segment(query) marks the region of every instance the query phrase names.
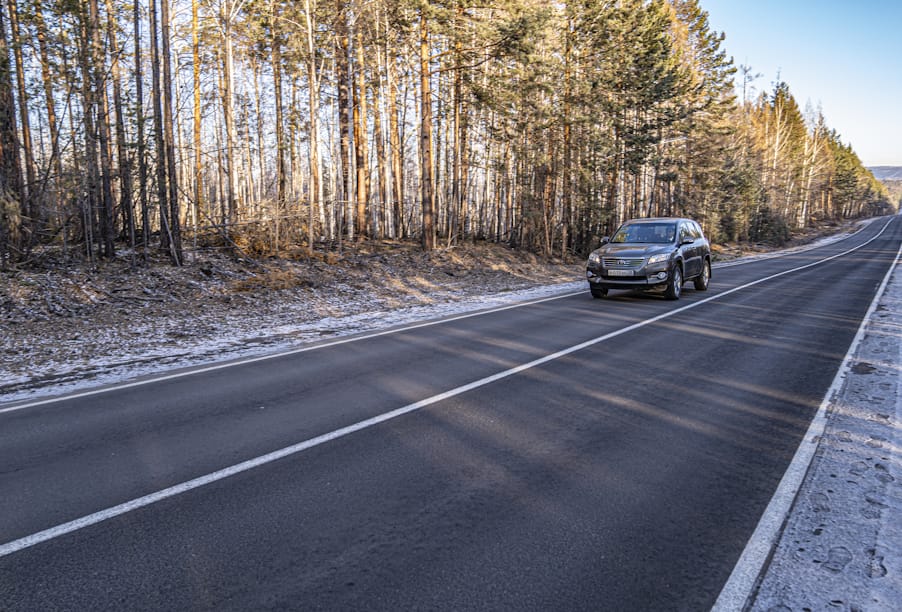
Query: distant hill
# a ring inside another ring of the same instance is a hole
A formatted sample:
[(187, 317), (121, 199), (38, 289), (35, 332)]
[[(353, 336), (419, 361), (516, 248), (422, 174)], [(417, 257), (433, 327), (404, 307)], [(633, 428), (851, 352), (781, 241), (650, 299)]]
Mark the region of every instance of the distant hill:
[(877, 166), (867, 168), (871, 171), (875, 178), (885, 185), (889, 194), (889, 200), (897, 209), (902, 210), (902, 167), (896, 166)]
[(902, 167), (898, 166), (877, 166), (868, 168), (879, 181), (902, 181)]

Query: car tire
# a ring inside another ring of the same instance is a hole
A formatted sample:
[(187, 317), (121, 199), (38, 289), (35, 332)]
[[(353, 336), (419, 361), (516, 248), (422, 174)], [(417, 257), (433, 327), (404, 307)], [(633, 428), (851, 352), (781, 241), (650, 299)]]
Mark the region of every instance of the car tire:
[(593, 298), (598, 299), (602, 299), (607, 296), (608, 290), (603, 288), (591, 288), (590, 290)]
[(675, 264), (671, 270), (665, 294), (665, 297), (670, 300), (675, 300), (679, 299), (683, 282), (682, 269), (679, 264)]
[(701, 273), (694, 281), (694, 286), (697, 291), (706, 291), (708, 287), (710, 279), (710, 262), (706, 259), (703, 263), (703, 269)]

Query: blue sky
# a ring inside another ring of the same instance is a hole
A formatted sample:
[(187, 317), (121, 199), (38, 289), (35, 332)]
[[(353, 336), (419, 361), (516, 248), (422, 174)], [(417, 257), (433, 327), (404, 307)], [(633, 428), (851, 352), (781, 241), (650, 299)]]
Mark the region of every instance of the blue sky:
[(708, 12), (711, 29), (727, 34), (723, 46), (736, 65), (750, 65), (753, 73), (763, 75), (753, 83), (755, 95), (763, 90), (771, 91), (778, 75), (789, 87), (803, 112), (807, 102), (821, 107), (829, 126), (839, 132), (843, 141), (850, 144), (866, 166), (889, 165), (902, 167), (902, 0), (700, 0), (701, 7)]

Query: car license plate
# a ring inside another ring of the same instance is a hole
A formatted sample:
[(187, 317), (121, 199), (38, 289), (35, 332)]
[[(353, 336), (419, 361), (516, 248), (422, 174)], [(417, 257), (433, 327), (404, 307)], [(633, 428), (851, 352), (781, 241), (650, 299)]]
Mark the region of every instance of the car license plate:
[(634, 270), (624, 270), (612, 269), (607, 271), (608, 276), (618, 276), (622, 277), (627, 276), (634, 276)]

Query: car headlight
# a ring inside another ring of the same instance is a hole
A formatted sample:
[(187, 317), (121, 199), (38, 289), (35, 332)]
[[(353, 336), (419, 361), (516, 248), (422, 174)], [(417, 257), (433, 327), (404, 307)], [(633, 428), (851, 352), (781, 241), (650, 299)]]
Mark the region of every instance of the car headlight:
[(671, 256), (667, 253), (663, 253), (654, 255), (648, 258), (647, 264), (653, 264), (665, 261)]
[(601, 263), (601, 255), (598, 253), (595, 252), (591, 253), (588, 259), (588, 263), (591, 264), (596, 265), (600, 265)]

